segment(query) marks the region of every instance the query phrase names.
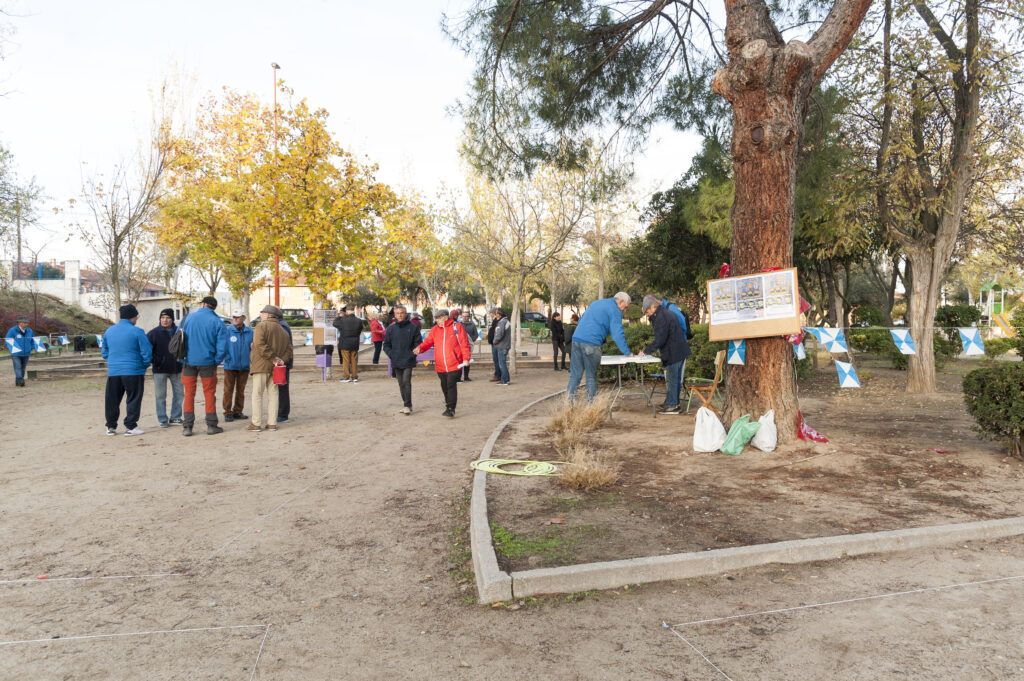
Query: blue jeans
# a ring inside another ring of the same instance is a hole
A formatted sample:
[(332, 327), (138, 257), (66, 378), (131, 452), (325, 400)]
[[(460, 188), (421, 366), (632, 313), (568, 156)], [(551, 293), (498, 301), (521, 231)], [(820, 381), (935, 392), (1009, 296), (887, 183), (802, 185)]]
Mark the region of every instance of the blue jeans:
[(664, 366), (664, 371), (666, 383), (666, 390), (665, 405), (670, 408), (679, 407), (680, 405), (682, 377), (684, 371), (686, 360), (684, 359), (677, 362)]
[(13, 364), (16, 383), (24, 382), (26, 369), (29, 358), (29, 356), (19, 356), (11, 355), (11, 357)]
[(492, 361), (494, 368), (494, 378), (501, 379), (501, 374), (499, 366), (498, 354), (498, 350), (492, 346)]
[(184, 391), (180, 373), (153, 373), (156, 415), (161, 426), (169, 424), (166, 405), (166, 388), (169, 381), (172, 391), (172, 402), (169, 420), (181, 420)]
[(570, 372), (567, 390), (568, 399), (573, 400), (578, 389), (580, 381), (585, 376), (586, 390), (589, 402), (593, 402), (597, 392), (597, 374), (602, 355), (602, 346), (573, 341), (570, 356)]
[(496, 375), (498, 376), (501, 383), (509, 383), (510, 379), (507, 362), (509, 349), (497, 349), (494, 350), (496, 361)]

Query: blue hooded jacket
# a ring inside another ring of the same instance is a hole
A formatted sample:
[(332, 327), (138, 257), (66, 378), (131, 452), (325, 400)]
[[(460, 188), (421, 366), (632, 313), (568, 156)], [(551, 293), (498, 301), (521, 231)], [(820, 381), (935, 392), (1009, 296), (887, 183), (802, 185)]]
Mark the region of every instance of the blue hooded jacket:
[(108, 376), (129, 376), (144, 375), (152, 359), (152, 345), (144, 332), (126, 319), (122, 319), (116, 324), (108, 328), (104, 334), (101, 355), (107, 362)]
[(619, 309), (614, 298), (595, 300), (587, 309), (580, 320), (571, 341), (600, 346), (604, 344), (606, 338), (610, 332), (617, 347), (623, 355), (632, 355), (625, 338), (622, 323), (622, 313)]
[(23, 357), (29, 357), (34, 347), (34, 332), (27, 326), (23, 334), (19, 326), (15, 325), (6, 334), (5, 339), (13, 339), (13, 349), (10, 342), (5, 343), (12, 356)]
[(186, 316), (181, 325), (187, 344), (187, 354), (184, 364), (191, 366), (214, 366), (221, 363), (225, 358), (227, 353), (228, 333), (225, 325), (211, 308), (199, 308)]
[(691, 337), (688, 320), (679, 307), (675, 303), (671, 303), (665, 299), (661, 299), (662, 306), (673, 312), (679, 323), (685, 338)]
[(240, 332), (236, 326), (227, 327), (228, 332), (227, 355), (224, 361), (224, 370), (248, 371), (250, 367), (250, 351), (254, 336), (254, 329), (244, 324)]

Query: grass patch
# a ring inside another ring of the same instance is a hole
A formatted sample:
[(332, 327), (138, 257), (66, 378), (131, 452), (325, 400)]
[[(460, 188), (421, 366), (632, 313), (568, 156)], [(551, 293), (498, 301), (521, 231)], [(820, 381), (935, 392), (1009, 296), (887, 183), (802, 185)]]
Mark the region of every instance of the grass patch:
[(491, 531), (496, 553), (507, 560), (517, 560), (533, 556), (539, 557), (543, 565), (548, 566), (569, 564), (572, 560), (572, 551), (589, 537), (601, 536), (606, 532), (602, 528), (592, 525), (585, 525), (565, 527), (553, 526), (538, 531), (518, 534), (502, 526), (495, 521), (491, 521)]

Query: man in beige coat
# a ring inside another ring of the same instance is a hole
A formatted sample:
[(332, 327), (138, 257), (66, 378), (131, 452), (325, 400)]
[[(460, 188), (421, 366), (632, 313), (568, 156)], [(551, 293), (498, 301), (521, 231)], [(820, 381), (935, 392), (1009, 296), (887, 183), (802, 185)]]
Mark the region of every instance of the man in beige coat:
[(291, 339), (280, 323), (282, 312), (277, 306), (267, 305), (260, 312), (261, 322), (256, 326), (250, 353), (250, 375), (253, 381), (252, 397), (253, 407), (252, 423), (245, 430), (261, 432), (263, 420), (264, 392), (269, 392), (266, 431), (277, 431), (278, 397), (278, 386), (271, 380), (274, 366), (282, 366), (292, 359), (292, 346)]

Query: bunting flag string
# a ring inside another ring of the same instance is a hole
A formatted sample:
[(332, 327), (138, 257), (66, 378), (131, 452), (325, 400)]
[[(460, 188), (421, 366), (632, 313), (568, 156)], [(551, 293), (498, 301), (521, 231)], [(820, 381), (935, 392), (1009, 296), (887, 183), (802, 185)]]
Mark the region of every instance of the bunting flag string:
[(36, 352), (45, 352), (48, 348), (48, 347), (43, 339), (34, 337), (33, 339), (34, 347)]
[(313, 345), (313, 336), (312, 332), (306, 332), (305, 334), (305, 338), (304, 345), (308, 346)]
[(372, 337), (370, 332), (362, 332), (360, 336), (360, 344), (370, 344), (372, 341)]
[(849, 353), (844, 334), (841, 328), (811, 327), (804, 329), (809, 333), (831, 353)]
[(102, 350), (103, 344), (103, 337), (100, 335), (95, 335), (97, 342), (98, 347)]
[(15, 348), (15, 339), (11, 338), (5, 338), (6, 343), (10, 352), (13, 352)]
[(839, 383), (841, 388), (860, 388), (861, 384), (852, 363), (843, 362), (836, 360), (835, 362), (839, 378)]
[(908, 330), (889, 329), (897, 348), (904, 355), (916, 355), (916, 348)]
[(962, 342), (964, 355), (984, 355), (984, 345), (980, 335), (980, 330), (973, 327), (958, 327), (959, 334)]
[(806, 350), (804, 344), (800, 342), (793, 345), (795, 355), (797, 360), (803, 360), (807, 358)]
[(746, 347), (745, 340), (730, 340), (728, 350), (727, 357), (728, 364), (733, 365), (745, 365)]
[(65, 346), (71, 344), (71, 342), (66, 335), (61, 335), (60, 334), (59, 339), (60, 344)]

